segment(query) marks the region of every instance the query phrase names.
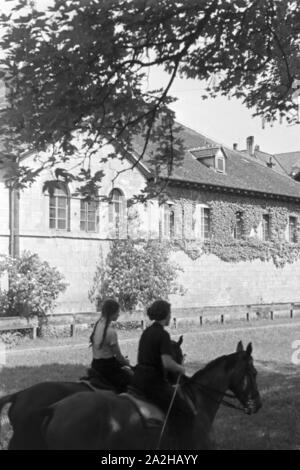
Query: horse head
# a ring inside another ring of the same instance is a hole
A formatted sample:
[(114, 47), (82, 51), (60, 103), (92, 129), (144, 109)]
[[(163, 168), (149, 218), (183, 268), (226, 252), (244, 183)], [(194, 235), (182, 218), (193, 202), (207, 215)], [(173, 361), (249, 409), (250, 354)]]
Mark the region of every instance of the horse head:
[(252, 352), (252, 345), (250, 342), (245, 351), (241, 340), (239, 342), (235, 353), (236, 359), (235, 366), (233, 367), (230, 379), (229, 388), (240, 402), (244, 409), (245, 413), (249, 414), (256, 413), (262, 406), (261, 400), (256, 381), (257, 373), (253, 363)]
[[(178, 341), (172, 340), (171, 341), (172, 353), (172, 357), (178, 364), (182, 364), (184, 359), (184, 355), (182, 351), (181, 347), (183, 340), (183, 336), (181, 335)], [(174, 374), (173, 372), (167, 372), (167, 378), (170, 383), (174, 384), (176, 383), (178, 378), (178, 374)]]
[(183, 340), (183, 335), (181, 335), (178, 341), (174, 341), (174, 340), (171, 341), (172, 347), (172, 357), (178, 364), (182, 364), (184, 359), (184, 355), (182, 351), (181, 347)]

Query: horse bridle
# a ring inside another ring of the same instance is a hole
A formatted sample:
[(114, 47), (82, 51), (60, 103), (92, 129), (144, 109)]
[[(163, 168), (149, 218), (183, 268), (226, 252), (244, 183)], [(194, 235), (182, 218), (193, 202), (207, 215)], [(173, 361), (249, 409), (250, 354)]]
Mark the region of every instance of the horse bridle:
[(219, 405), (221, 404), (225, 406), (226, 407), (232, 408), (241, 411), (245, 412), (245, 408), (236, 405), (222, 398), (220, 400), (216, 399), (210, 395), (210, 392), (216, 393), (224, 396), (227, 398), (234, 399), (238, 399), (238, 398), (235, 394), (226, 392), (225, 393), (217, 389), (203, 385), (204, 384), (197, 384), (197, 387), (200, 387), (207, 395), (211, 400)]

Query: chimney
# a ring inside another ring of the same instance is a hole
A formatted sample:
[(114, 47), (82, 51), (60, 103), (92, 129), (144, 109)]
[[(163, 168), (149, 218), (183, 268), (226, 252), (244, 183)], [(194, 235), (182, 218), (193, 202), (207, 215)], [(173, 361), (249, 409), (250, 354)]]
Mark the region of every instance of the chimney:
[(260, 146), (259, 145), (255, 145), (254, 150), (255, 151), (260, 151)]
[(233, 143), (233, 150), (235, 150), (235, 152), (238, 148), (238, 144), (237, 143)]
[(251, 136), (247, 137), (246, 141), (247, 147), (247, 151), (249, 154), (249, 155), (253, 156), (254, 137), (255, 136)]

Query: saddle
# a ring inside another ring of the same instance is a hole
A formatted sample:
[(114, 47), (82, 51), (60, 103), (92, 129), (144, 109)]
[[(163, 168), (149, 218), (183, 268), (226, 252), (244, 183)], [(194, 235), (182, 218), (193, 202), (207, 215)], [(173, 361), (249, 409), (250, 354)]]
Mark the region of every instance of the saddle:
[(133, 387), (129, 387), (129, 392), (120, 394), (119, 396), (130, 401), (134, 405), (142, 420), (147, 427), (161, 427), (163, 424), (165, 419), (165, 415), (163, 411), (155, 405), (149, 401), (135, 389)]

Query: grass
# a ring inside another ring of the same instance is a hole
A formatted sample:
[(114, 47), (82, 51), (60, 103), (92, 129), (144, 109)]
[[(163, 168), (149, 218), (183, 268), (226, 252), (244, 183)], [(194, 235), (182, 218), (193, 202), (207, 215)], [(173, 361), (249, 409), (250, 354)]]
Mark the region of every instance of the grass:
[[(300, 338), (300, 323), (287, 323), (286, 327), (280, 327), (277, 322), (263, 324), (259, 321), (260, 327), (248, 325), (233, 327), (229, 325), (195, 330), (185, 334), (183, 348), (187, 355), (186, 366), (189, 375), (217, 356), (233, 352), (238, 341), (242, 339), (245, 345), (251, 340), (253, 345), (253, 355), (258, 372), (258, 383), (263, 401), (263, 408), (255, 415), (249, 416), (237, 411), (221, 407), (215, 421), (215, 437), (219, 449), (300, 449), (300, 383), (299, 366), (291, 364), (292, 342)], [(52, 348), (38, 353), (25, 348), (22, 352), (16, 350), (8, 355), (7, 364), (0, 373), (0, 390), (2, 394), (21, 389), (43, 380), (75, 380), (83, 374), (90, 361), (91, 352), (88, 347), (77, 348), (75, 341), (67, 343), (67, 349)], [(122, 342), (122, 351), (135, 363), (137, 344), (136, 340)], [(123, 339), (140, 336), (138, 330), (122, 336)], [(171, 334), (180, 334), (180, 330), (172, 330)], [(41, 345), (37, 339), (33, 347)], [(50, 341), (52, 346), (61, 342)], [(9, 435), (7, 430), (6, 442)]]

